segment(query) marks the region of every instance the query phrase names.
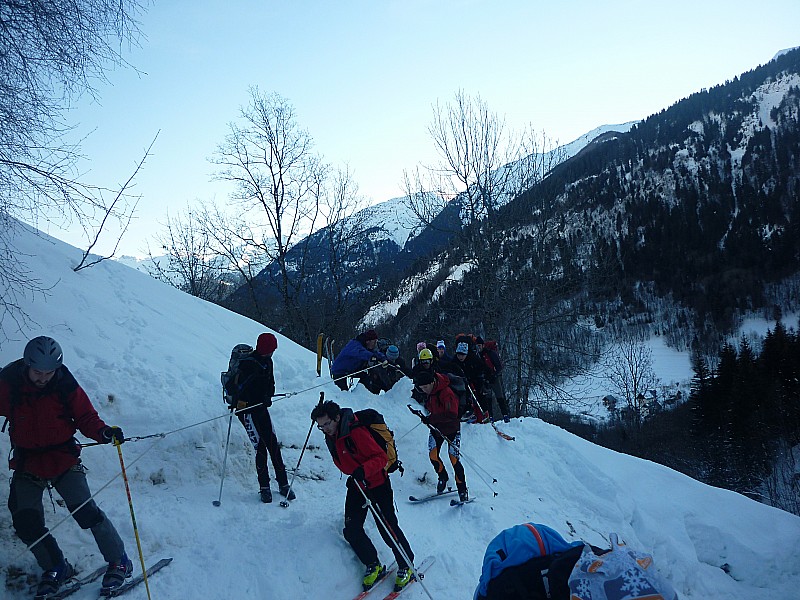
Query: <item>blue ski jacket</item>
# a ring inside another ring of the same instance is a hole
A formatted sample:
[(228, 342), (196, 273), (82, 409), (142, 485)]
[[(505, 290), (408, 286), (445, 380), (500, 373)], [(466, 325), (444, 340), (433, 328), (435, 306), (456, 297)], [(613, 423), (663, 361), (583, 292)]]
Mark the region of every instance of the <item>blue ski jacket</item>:
[(368, 366), (368, 362), (374, 357), (381, 361), (387, 360), (385, 355), (379, 351), (371, 351), (364, 346), (358, 339), (351, 339), (338, 354), (332, 364), (331, 371), (334, 378), (336, 378), (356, 372)]

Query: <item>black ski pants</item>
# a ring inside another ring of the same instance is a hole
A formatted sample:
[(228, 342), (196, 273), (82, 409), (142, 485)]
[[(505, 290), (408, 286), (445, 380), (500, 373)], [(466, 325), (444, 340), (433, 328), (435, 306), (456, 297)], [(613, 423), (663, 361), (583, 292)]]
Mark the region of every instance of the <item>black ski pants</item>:
[(92, 499), (85, 475), (85, 467), (79, 463), (63, 474), (51, 481), (46, 481), (32, 475), (15, 471), (11, 481), (8, 504), (16, 534), (23, 543), (29, 545), (43, 538), (30, 549), (42, 571), (49, 571), (61, 565), (65, 558), (56, 541), (45, 524), (43, 502), (43, 492), (51, 485), (63, 499), (74, 519), (82, 529), (89, 529), (93, 535), (100, 551), (107, 562), (118, 562), (125, 552), (124, 545), (113, 524)]
[[(352, 479), (348, 477), (344, 519), (345, 523), (343, 534), (361, 562), (366, 566), (379, 563), (377, 551), (364, 529), (365, 522), (369, 509), (362, 494), (355, 486), (357, 485)], [(389, 478), (385, 483), (377, 487), (365, 491), (382, 521), (375, 518), (378, 529), (384, 541), (391, 549), (400, 570), (409, 566), (397, 548), (398, 544), (413, 564), (414, 556), (409, 544), (399, 525), (393, 502), (393, 492)]]
[(270, 481), (268, 466), (268, 455), (271, 460), (275, 474), (275, 478), (279, 486), (288, 485), (288, 479), (285, 465), (283, 461), (279, 443), (268, 409), (262, 405), (247, 411), (237, 413), (237, 417), (244, 427), (249, 438), (256, 452), (256, 468), (259, 486), (265, 488), (269, 487)]

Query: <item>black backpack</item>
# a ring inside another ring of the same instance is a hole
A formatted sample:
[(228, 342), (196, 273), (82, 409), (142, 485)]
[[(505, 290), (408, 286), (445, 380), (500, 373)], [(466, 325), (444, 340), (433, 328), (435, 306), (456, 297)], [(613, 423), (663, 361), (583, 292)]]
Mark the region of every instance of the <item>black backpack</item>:
[(252, 360), (249, 355), (254, 351), (253, 347), (246, 344), (237, 344), (231, 351), (228, 370), (221, 373), (221, 381), (223, 392), (223, 400), (230, 406), (236, 406), (238, 393), (241, 389), (243, 382), (238, 381), (239, 370), (241, 362), (245, 360)]
[(387, 474), (399, 470), (402, 476), (404, 469), (401, 462), (398, 457), (393, 431), (389, 429), (382, 414), (374, 409), (364, 409), (353, 412), (358, 424), (367, 426), (373, 437), (380, 447), (386, 451), (387, 457), (387, 464), (385, 468)]
[(466, 378), (458, 375), (447, 373), (443, 373), (450, 380), (449, 387), (455, 393), (458, 398), (459, 410), (459, 418), (463, 415), (466, 410), (471, 404), (471, 400), (467, 390), (468, 382)]

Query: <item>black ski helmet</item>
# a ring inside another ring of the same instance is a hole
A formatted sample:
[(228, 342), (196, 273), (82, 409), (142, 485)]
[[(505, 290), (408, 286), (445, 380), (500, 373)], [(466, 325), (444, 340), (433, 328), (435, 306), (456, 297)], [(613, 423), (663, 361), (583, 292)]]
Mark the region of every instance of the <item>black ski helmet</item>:
[(63, 353), (61, 347), (58, 342), (51, 338), (46, 336), (40, 336), (30, 340), (24, 349), (23, 358), (24, 362), (27, 366), (36, 370), (46, 372), (55, 370), (62, 366), (63, 360)]

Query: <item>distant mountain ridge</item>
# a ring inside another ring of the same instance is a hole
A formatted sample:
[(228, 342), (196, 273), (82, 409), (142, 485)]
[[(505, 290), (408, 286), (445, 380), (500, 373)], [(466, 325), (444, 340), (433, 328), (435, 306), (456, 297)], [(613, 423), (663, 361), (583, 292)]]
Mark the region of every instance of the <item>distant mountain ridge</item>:
[[(458, 219), (458, 203), (450, 203), (438, 217), (433, 227), (425, 227), (408, 207), (406, 198), (398, 197), (369, 206), (344, 220), (344, 228), (350, 222), (359, 222), (359, 239), (350, 242), (351, 252), (342, 258), (345, 269), (344, 279), (341, 283), (346, 288), (360, 291), (353, 296), (360, 312), (366, 310), (376, 294), (396, 286), (403, 276), (416, 262), (437, 254), (446, 248), (451, 238), (436, 226), (439, 220)], [(290, 265), (302, 251), (310, 275), (305, 280), (307, 297), (324, 298), (333, 291), (329, 287), (327, 227), (311, 234), (308, 248), (299, 243), (287, 258)], [(570, 157), (578, 153), (599, 136), (627, 132), (637, 121), (622, 124), (600, 126), (554, 151)], [(279, 266), (275, 263), (267, 267), (256, 277), (255, 285), (266, 306), (278, 302), (277, 290), (272, 284), (279, 276)], [(250, 291), (243, 288), (236, 292), (231, 300), (231, 305), (240, 307), (247, 304)], [(310, 254), (305, 254), (310, 247)]]
[[(506, 229), (497, 272), (520, 274), (519, 268), (535, 253), (535, 232), (543, 226), (540, 215), (543, 205), (558, 213), (558, 253), (571, 257), (569, 267), (604, 285), (570, 301), (582, 304), (585, 318), (604, 325), (632, 319), (632, 310), (642, 314), (637, 319), (650, 331), (665, 335), (673, 346), (686, 349), (698, 335), (710, 352), (745, 312), (760, 309), (795, 311), (800, 291), (800, 49), (779, 53), (778, 58), (719, 86), (698, 92), (632, 126), (627, 132), (601, 131), (558, 167), (540, 184), (503, 208)], [(366, 310), (362, 325), (378, 326), (409, 343), (429, 331), (446, 332), (476, 326), (470, 290), (478, 289), (473, 273), (458, 263), (459, 249), (452, 248), (429, 264), (407, 272), (395, 291), (387, 291)], [(605, 265), (592, 276), (593, 265)], [(426, 290), (416, 297), (411, 288)]]

